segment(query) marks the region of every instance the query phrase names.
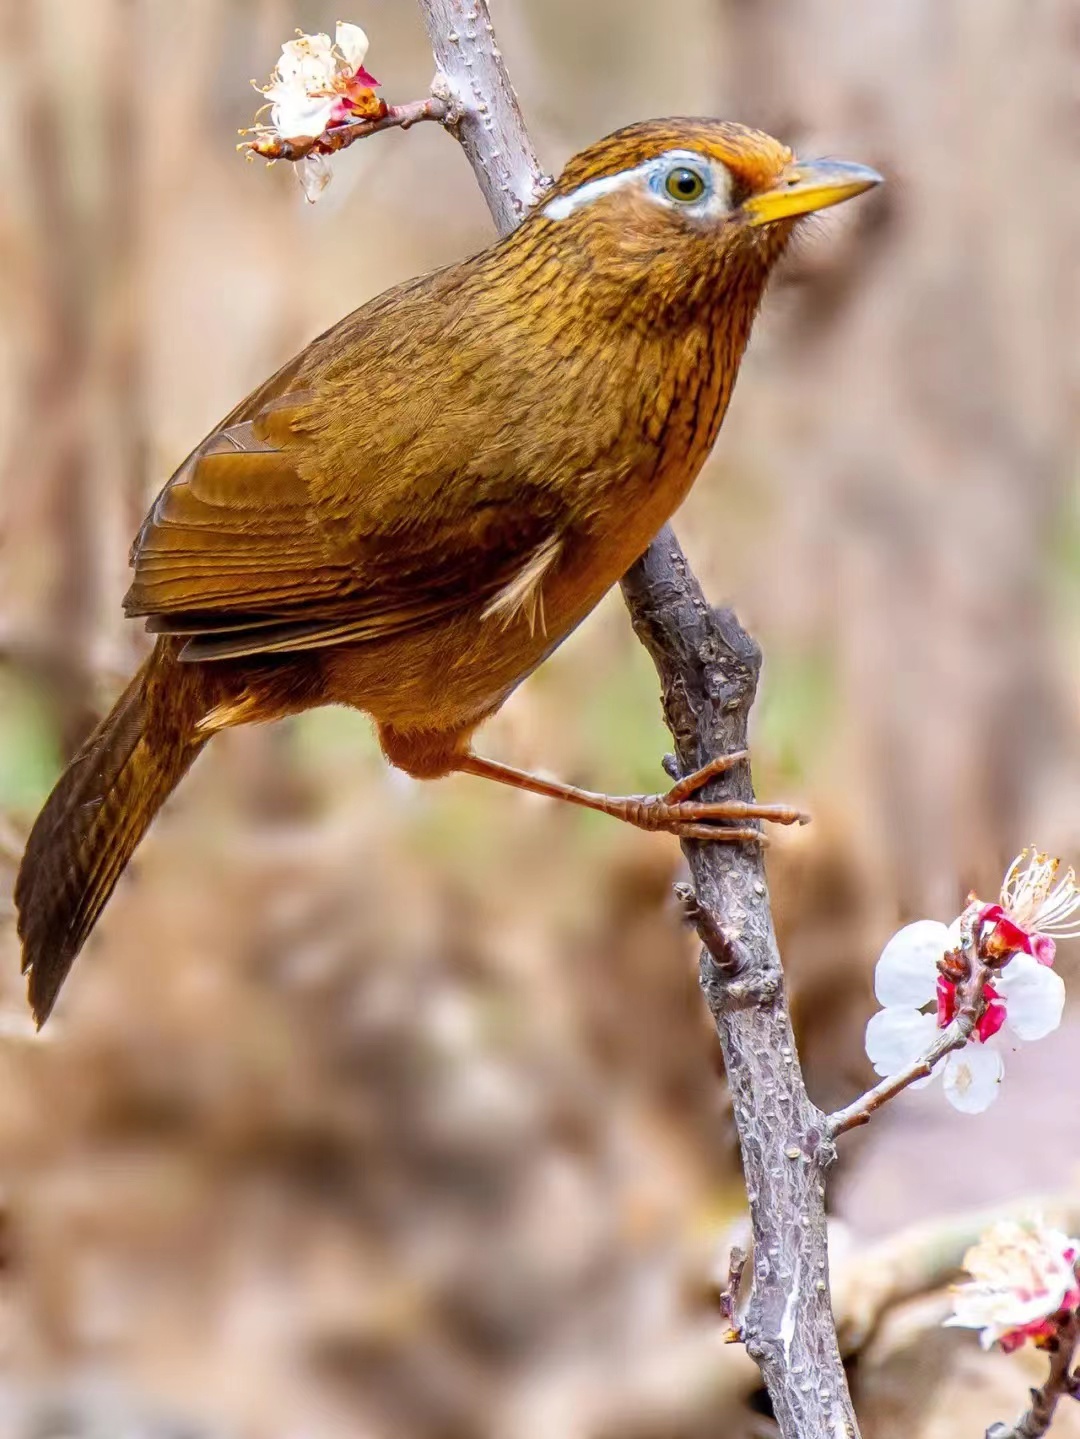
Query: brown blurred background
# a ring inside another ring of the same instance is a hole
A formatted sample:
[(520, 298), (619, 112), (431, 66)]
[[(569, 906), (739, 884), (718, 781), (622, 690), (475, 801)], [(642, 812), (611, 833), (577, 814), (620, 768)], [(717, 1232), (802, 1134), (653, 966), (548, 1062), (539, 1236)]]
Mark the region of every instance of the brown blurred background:
[[(675, 843), (460, 779), (421, 788), (385, 769), (363, 717), (329, 710), (275, 730), (229, 734), (212, 746), (140, 852), (41, 1041), (26, 1030), (11, 913), (0, 928), (0, 1428), (2, 1439), (678, 1439), (769, 1432), (747, 1360), (720, 1344), (712, 1289), (720, 1236), (743, 1206), (716, 1052), (694, 985), (695, 951), (669, 900), (682, 863)], [(758, 791), (811, 807), (817, 823), (773, 849), (774, 894), (810, 1087), (823, 1106), (850, 1097), (867, 1077), (860, 1046), (879, 946), (904, 918), (954, 915), (970, 885), (991, 896), (1007, 860), (1028, 839), (1073, 858), (1080, 854), (1078, 396), (1080, 368), (1080, 14), (1073, 0), (665, 0), (492, 0), (493, 15), (545, 162), (552, 168), (597, 134), (649, 114), (708, 112), (762, 125), (804, 148), (877, 165), (888, 189), (819, 223), (773, 287), (718, 450), (676, 525), (713, 598), (733, 602), (766, 647), (755, 740)], [(143, 636), (120, 618), (127, 546), (153, 492), (215, 420), (307, 338), (390, 284), (488, 243), (490, 225), (462, 155), (434, 126), (380, 137), (342, 156), (325, 200), (307, 208), (289, 168), (242, 164), (233, 147), (285, 38), (340, 18), (316, 0), (0, 0), (0, 123), (7, 138), (0, 224), (0, 858), (6, 895), (25, 829), (67, 754), (134, 664)], [(1077, 1029), (1070, 1019), (1058, 1037), (1013, 1059), (1003, 1101), (977, 1121), (953, 1114), (933, 1091), (903, 1100), (844, 1155), (833, 1202), (848, 1248), (928, 1216), (1075, 1184)], [(488, 752), (597, 786), (654, 790), (665, 745), (653, 674), (614, 595), (489, 726)], [(971, 1433), (1023, 1401), (1022, 1360), (979, 1359), (971, 1336), (943, 1336), (908, 1313), (853, 1369), (868, 1435)], [(424, 94), (432, 62), (411, 0), (358, 0), (374, 69), (391, 101)]]

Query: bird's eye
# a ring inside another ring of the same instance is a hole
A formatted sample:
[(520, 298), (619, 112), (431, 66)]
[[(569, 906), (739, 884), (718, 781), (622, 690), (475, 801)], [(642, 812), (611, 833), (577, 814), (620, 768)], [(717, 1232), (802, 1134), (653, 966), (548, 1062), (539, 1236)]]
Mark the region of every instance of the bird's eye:
[(702, 197), (707, 187), (705, 178), (699, 170), (683, 165), (672, 170), (667, 176), (665, 182), (666, 193), (673, 199), (685, 203), (693, 203)]

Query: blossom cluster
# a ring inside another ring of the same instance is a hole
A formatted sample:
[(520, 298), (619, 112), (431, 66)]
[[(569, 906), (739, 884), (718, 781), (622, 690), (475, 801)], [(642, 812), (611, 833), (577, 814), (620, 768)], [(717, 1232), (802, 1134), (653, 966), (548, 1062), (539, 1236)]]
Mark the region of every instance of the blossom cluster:
[(1080, 1306), (1080, 1283), (1076, 1274), (1080, 1241), (1037, 1221), (1025, 1225), (1013, 1220), (1004, 1220), (993, 1225), (965, 1255), (961, 1266), (971, 1278), (953, 1289), (954, 1312), (945, 1325), (980, 1329), (980, 1342), (986, 1350), (997, 1344), (1008, 1353), (1030, 1340), (1043, 1347), (1054, 1343), (1061, 1322)]
[[(363, 67), (370, 42), (361, 26), (339, 22), (333, 40), (326, 34), (297, 32), (297, 38), (285, 43), (269, 84), (258, 89), (266, 96), (269, 120), (256, 125), (260, 153), (273, 153), (272, 146), (283, 141), (292, 144), (317, 141), (334, 127), (378, 114), (383, 107), (373, 93), (379, 82)], [(330, 180), (329, 156), (313, 149), (297, 163), (297, 172), (309, 200), (314, 200)]]
[(1004, 1072), (1004, 1051), (1020, 1042), (1040, 1040), (1059, 1026), (1064, 1006), (1064, 985), (1053, 967), (1056, 956), (1055, 938), (1080, 935), (1080, 926), (1074, 918), (1080, 907), (1080, 888), (1071, 867), (1062, 874), (1060, 861), (1028, 848), (1016, 858), (1005, 877), (998, 903), (986, 904), (973, 897), (962, 917), (949, 925), (926, 918), (903, 927), (886, 945), (875, 969), (875, 992), (882, 1009), (870, 1019), (866, 1033), (866, 1051), (877, 1072), (885, 1077), (901, 1073), (928, 1052), (937, 1034), (951, 1023), (957, 1011), (957, 983), (950, 976), (947, 958), (961, 950), (961, 918), (970, 924), (983, 953), (994, 966), (994, 980), (983, 989), (984, 1004), (970, 1041), (940, 1064), (946, 1097), (955, 1108), (969, 1114), (983, 1111), (995, 1100)]

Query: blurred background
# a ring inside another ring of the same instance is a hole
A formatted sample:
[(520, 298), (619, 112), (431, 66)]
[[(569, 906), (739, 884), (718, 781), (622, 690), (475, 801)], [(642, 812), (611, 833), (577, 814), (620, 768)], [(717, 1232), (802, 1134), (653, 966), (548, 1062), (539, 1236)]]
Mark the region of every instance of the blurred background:
[[(364, 0), (344, 15), (315, 0), (0, 0), (0, 125), (8, 138), (0, 229), (0, 965), (0, 1433), (8, 1439), (670, 1439), (768, 1434), (769, 1419), (746, 1356), (721, 1345), (715, 1286), (744, 1203), (717, 1051), (695, 987), (696, 947), (670, 900), (683, 866), (676, 842), (460, 778), (421, 788), (387, 771), (363, 717), (337, 710), (217, 740), (152, 831), (39, 1040), (27, 1028), (8, 893), (26, 830), (64, 760), (137, 662), (144, 636), (120, 617), (128, 544), (153, 494), (197, 440), (253, 386), (322, 328), (392, 283), (486, 245), (490, 223), (462, 155), (434, 125), (379, 137), (341, 156), (323, 202), (309, 208), (287, 166), (244, 165), (234, 149), (285, 38), (348, 18), (369, 30), (371, 67), (394, 102), (424, 95), (433, 63), (409, 0)], [(1029, 839), (1071, 859), (1080, 854), (1080, 425), (1080, 14), (1073, 0), (666, 0), (661, 16), (647, 0), (492, 0), (493, 18), (547, 166), (620, 123), (663, 113), (718, 113), (886, 172), (887, 189), (818, 223), (773, 285), (719, 447), (676, 526), (712, 598), (734, 603), (767, 654), (755, 734), (758, 793), (810, 807), (817, 822), (773, 846), (773, 894), (809, 1085), (823, 1107), (851, 1098), (869, 1077), (861, 1046), (877, 952), (903, 920), (956, 915), (969, 887), (992, 899), (1009, 858)], [(972, 1210), (1032, 1194), (1076, 1224), (1080, 1025), (1070, 1014), (1056, 1037), (1013, 1058), (1002, 1101), (977, 1120), (952, 1113), (934, 1090), (903, 1099), (846, 1149), (833, 1188), (839, 1294), (866, 1434), (971, 1434), (1020, 1408), (1039, 1361), (981, 1357), (971, 1335), (940, 1332), (940, 1284)], [(613, 791), (657, 789), (666, 745), (654, 678), (615, 595), (514, 697), (484, 737), (490, 754)]]

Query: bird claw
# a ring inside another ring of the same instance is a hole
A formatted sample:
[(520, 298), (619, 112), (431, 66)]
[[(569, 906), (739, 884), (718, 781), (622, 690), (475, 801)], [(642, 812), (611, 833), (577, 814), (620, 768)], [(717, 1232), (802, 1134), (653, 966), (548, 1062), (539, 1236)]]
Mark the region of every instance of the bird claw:
[(761, 830), (746, 821), (762, 821), (787, 825), (808, 823), (811, 816), (791, 806), (772, 804), (759, 804), (740, 800), (702, 801), (693, 798), (708, 783), (749, 758), (749, 750), (742, 749), (716, 758), (678, 781), (665, 795), (652, 797), (643, 804), (640, 822), (643, 827), (670, 832), (683, 839), (731, 843), (746, 842), (767, 845), (768, 839)]

